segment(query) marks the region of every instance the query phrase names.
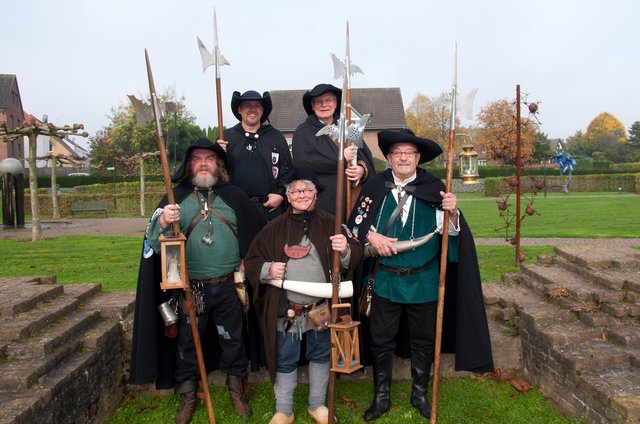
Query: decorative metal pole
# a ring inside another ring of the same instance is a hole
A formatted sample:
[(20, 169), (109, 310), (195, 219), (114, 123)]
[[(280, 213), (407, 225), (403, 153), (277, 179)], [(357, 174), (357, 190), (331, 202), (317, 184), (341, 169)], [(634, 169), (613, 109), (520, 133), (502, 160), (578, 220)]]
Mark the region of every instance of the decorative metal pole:
[(521, 173), (522, 165), (521, 142), (521, 128), (520, 105), (520, 87), (519, 83), (516, 87), (516, 179), (517, 183), (516, 190), (516, 224), (515, 235), (516, 243), (515, 248), (516, 252), (515, 261), (515, 266), (520, 267), (520, 244), (521, 212)]

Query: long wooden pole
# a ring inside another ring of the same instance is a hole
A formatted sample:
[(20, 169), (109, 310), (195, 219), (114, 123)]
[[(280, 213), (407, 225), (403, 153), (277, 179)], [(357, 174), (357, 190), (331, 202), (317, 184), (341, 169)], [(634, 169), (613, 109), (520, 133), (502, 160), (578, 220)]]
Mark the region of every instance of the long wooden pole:
[[(432, 399), (432, 408), (430, 422), (435, 424), (437, 419), (438, 395), (440, 364), (440, 353), (442, 341), (442, 332), (444, 305), (446, 276), (448, 252), (448, 242), (449, 212), (444, 210), (441, 251), (439, 283), (438, 290), (438, 299), (436, 323), (434, 354), (434, 365)], [(455, 47), (451, 107), (451, 115), (448, 148), (447, 170), (446, 179), (446, 187), (445, 192), (450, 193), (452, 189), (453, 167), (455, 139), (455, 126), (457, 83), (457, 43)]]
[[(344, 200), (345, 166), (343, 153), (346, 135), (347, 121), (347, 104), (348, 70), (345, 64), (345, 72), (343, 80), (343, 95), (341, 101), (339, 128), (337, 168), (336, 191), (335, 203), (336, 207), (334, 226), (334, 234), (340, 234), (342, 231), (342, 225), (344, 217)], [(332, 305), (338, 304), (338, 288), (340, 281), (340, 253), (333, 250), (332, 261), (332, 270), (331, 274), (332, 282)], [(334, 424), (335, 420), (335, 389), (337, 373), (331, 370), (330, 375), (328, 394), (329, 400), (328, 402), (329, 424)], [(332, 308), (332, 323), (337, 322), (337, 310)]]
[[(206, 402), (209, 421), (211, 424), (215, 424), (215, 419), (213, 407), (210, 394), (206, 370), (204, 361), (193, 299), (189, 283), (184, 286), (185, 300), (189, 316), (196, 354), (203, 392)], [(160, 153), (161, 164), (167, 197), (169, 204), (174, 204), (175, 200), (171, 183), (163, 133), (160, 123), (160, 115), (151, 67), (147, 50), (145, 48), (145, 56), (150, 92), (157, 132), (157, 142)], [(173, 229), (174, 237), (180, 234), (179, 222), (173, 222)], [(185, 274), (184, 278), (189, 279)]]
[(222, 108), (221, 85), (221, 76), (220, 72), (221, 60), (221, 56), (218, 42), (217, 23), (217, 19), (215, 9), (214, 10), (214, 45), (215, 65), (215, 77), (216, 81), (215, 83), (216, 99), (217, 109), (218, 131), (218, 139), (224, 140), (224, 132), (223, 121)]

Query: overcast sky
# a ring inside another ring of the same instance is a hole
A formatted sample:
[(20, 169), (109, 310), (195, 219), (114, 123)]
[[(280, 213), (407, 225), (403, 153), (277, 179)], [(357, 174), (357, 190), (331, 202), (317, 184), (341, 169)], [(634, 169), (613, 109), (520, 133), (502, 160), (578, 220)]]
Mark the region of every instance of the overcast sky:
[(494, 0), (403, 1), (355, 0), (304, 1), (300, 0), (198, 0), (178, 1), (156, 0), (58, 0), (54, 1), (20, 0), (3, 5), (0, 32), (0, 73), (17, 75), (24, 109), (40, 119), (45, 113), (54, 124), (83, 123), (91, 136), (107, 124), (111, 107), (128, 102), (126, 94), (149, 97), (143, 49), (149, 50), (157, 91), (173, 86), (202, 127), (216, 125), (215, 76), (213, 67), (203, 73), (195, 36), (199, 36), (208, 48), (213, 48), (213, 11), (216, 7), (220, 50), (232, 65), (221, 67), (224, 123), (228, 127), (237, 123), (229, 108), (232, 91), (291, 89), (309, 89), (322, 81), (341, 86), (341, 81), (334, 80), (330, 52), (344, 58), (346, 20), (350, 23), (352, 61), (365, 71), (352, 77), (352, 87), (400, 87), (405, 109), (419, 92), (433, 98), (451, 87), (454, 43), (458, 42), (458, 92), (479, 88), (474, 105), (474, 114), (493, 100), (514, 99), (517, 83), (529, 102), (540, 101), (539, 116), (541, 130), (553, 138), (565, 138), (586, 127), (600, 112), (611, 112), (627, 129), (640, 118), (640, 107), (635, 103), (640, 96), (640, 2), (633, 0), (538, 0), (534, 1)]

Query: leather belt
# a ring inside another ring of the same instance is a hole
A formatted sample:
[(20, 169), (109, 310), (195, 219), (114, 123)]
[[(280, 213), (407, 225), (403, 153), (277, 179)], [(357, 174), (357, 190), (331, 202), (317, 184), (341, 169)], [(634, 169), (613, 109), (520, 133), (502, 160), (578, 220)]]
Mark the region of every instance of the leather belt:
[(323, 299), (315, 303), (303, 304), (299, 304), (291, 301), (287, 301), (289, 309), (293, 310), (295, 312), (295, 316), (300, 316), (307, 312), (311, 310), (316, 306), (318, 306), (324, 303), (326, 299)]
[(267, 201), (268, 200), (268, 196), (254, 196), (249, 199), (253, 202), (259, 203), (263, 203)]
[(231, 273), (218, 277), (207, 279), (191, 279), (188, 281), (192, 284), (200, 283), (201, 284), (223, 283), (227, 282), (233, 275), (233, 271)]
[(404, 276), (410, 275), (417, 272), (422, 271), (429, 267), (436, 257), (434, 257), (423, 265), (417, 268), (395, 268), (387, 266), (381, 263), (378, 264), (379, 268), (397, 275)]

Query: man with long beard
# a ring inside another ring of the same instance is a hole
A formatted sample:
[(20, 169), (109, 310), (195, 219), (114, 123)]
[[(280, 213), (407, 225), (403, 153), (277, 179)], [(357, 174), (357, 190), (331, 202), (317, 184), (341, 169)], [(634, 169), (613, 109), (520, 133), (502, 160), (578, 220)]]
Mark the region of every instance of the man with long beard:
[[(248, 361), (242, 335), (243, 315), (234, 285), (233, 275), (254, 236), (264, 223), (243, 190), (227, 183), (229, 178), (225, 168), (225, 152), (220, 146), (202, 137), (188, 148), (184, 162), (173, 177), (175, 204), (169, 204), (165, 195), (147, 226), (138, 282), (132, 351), (130, 383), (145, 384), (155, 382), (158, 388), (175, 387), (175, 393), (180, 395), (180, 408), (176, 417), (176, 423), (189, 423), (196, 407), (199, 373), (194, 343), (183, 292), (174, 290), (162, 293), (159, 286), (159, 270), (160, 235), (172, 236), (172, 223), (179, 223), (181, 233), (187, 237), (185, 248), (186, 266), (196, 309), (199, 332), (204, 344), (212, 335), (207, 329), (215, 326), (218, 348), (215, 352), (217, 367), (227, 374), (227, 384), (234, 409), (239, 416), (248, 417), (252, 414), (248, 401), (247, 390)], [(157, 306), (171, 299), (176, 300), (179, 319), (177, 339), (164, 335), (164, 323), (158, 319)]]

